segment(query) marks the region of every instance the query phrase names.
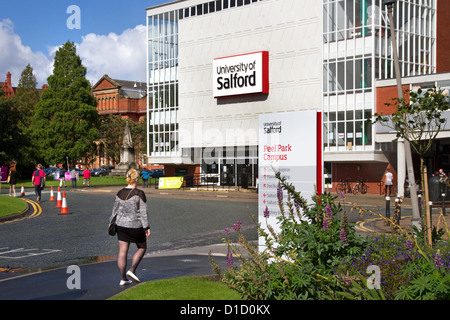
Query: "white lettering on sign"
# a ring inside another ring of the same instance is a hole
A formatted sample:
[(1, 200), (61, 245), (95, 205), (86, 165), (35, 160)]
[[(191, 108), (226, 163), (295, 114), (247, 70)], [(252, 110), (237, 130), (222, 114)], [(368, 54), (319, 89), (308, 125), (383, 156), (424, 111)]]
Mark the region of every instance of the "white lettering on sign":
[(259, 52), (215, 59), (213, 65), (213, 92), (215, 98), (230, 96), (259, 93), (268, 94), (269, 83), (268, 82), (268, 51)]

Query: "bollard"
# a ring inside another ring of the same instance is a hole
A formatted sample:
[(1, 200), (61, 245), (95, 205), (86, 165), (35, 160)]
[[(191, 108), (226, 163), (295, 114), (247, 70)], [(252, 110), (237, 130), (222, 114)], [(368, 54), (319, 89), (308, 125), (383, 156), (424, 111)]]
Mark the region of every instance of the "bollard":
[(401, 208), (400, 203), (401, 203), (399, 198), (398, 196), (395, 200), (395, 204), (394, 217), (395, 221), (396, 219), (396, 224), (399, 225), (400, 225), (401, 215)]
[(390, 219), (390, 197), (388, 196), (386, 196), (386, 218)]
[(442, 201), (442, 211), (444, 216), (446, 215), (445, 206), (445, 199), (446, 195), (445, 193), (441, 193)]
[(433, 202), (431, 201), (429, 201), (429, 205), (430, 217), (430, 226), (427, 226), (431, 229), (429, 230), (432, 230), (431, 225), (432, 227), (432, 211), (433, 213), (432, 208)]
[(421, 200), (422, 195), (420, 194), (418, 194), (418, 199), (419, 211), (419, 215), (421, 218), (422, 214), (422, 198)]

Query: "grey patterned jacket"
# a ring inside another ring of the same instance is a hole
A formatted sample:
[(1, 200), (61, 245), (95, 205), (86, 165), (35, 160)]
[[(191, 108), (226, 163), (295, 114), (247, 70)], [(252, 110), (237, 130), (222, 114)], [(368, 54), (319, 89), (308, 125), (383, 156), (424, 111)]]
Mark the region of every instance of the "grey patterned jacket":
[(149, 229), (149, 226), (147, 214), (147, 206), (145, 193), (141, 190), (137, 189), (132, 189), (124, 188), (117, 193), (114, 204), (113, 208), (112, 213), (109, 220), (110, 224), (116, 213), (117, 215), (116, 222), (117, 226), (129, 228), (140, 228)]

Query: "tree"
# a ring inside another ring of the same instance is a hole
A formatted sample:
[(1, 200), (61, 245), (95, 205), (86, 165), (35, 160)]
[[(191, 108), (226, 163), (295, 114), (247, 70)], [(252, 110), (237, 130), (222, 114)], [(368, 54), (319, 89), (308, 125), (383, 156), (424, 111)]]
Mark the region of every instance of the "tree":
[(76, 52), (76, 45), (72, 42), (66, 42), (56, 53), (55, 57), (53, 74), (48, 77), (48, 87), (42, 94), (41, 99), (36, 106), (33, 118), (33, 137), (42, 156), (46, 163), (58, 163), (65, 162), (66, 155), (73, 164), (82, 157), (87, 158), (95, 153), (96, 148), (93, 142), (99, 137), (98, 129), (99, 124), (96, 99), (91, 94), (91, 85), (85, 77), (87, 71)]
[(32, 119), (35, 105), (38, 103), (40, 98), (38, 90), (36, 89), (37, 85), (37, 80), (33, 73), (33, 69), (29, 63), (22, 72), (17, 89), (16, 95), (17, 101), (18, 99), (19, 110), (22, 114), (24, 119), (24, 124), (27, 129), (31, 124)]
[[(391, 115), (387, 116), (376, 114), (374, 122), (378, 122), (396, 131), (397, 139), (402, 138), (408, 141), (413, 149), (416, 151), (420, 158), (420, 171), (422, 183), (424, 182), (424, 170), (423, 166), (425, 154), (428, 152), (440, 131), (445, 127), (447, 120), (443, 114), (450, 106), (448, 97), (449, 95), (448, 90), (442, 90), (439, 88), (431, 88), (425, 91), (419, 88), (417, 92), (408, 90), (409, 96), (409, 102), (403, 98), (392, 98), (393, 103), (388, 103), (385, 105), (395, 107), (395, 112)], [(421, 230), (426, 230), (423, 226)]]
[(408, 140), (413, 148), (420, 157), (421, 161), (421, 173), (423, 173), (423, 158), (429, 150), (440, 131), (445, 127), (447, 120), (442, 114), (449, 109), (448, 91), (437, 88), (429, 89), (425, 91), (419, 88), (417, 92), (408, 90), (409, 96), (409, 102), (402, 98), (396, 98), (392, 99), (394, 103), (388, 103), (385, 105), (395, 107), (395, 112), (391, 115), (386, 116), (375, 114), (375, 121), (396, 131), (397, 139), (402, 138)]
[(1, 116), (0, 125), (0, 165), (7, 164), (12, 161), (20, 159), (20, 150), (23, 145), (23, 136), (19, 127), (22, 120), (21, 115), (17, 107), (16, 100), (12, 97), (6, 97), (1, 87), (0, 88), (0, 112)]

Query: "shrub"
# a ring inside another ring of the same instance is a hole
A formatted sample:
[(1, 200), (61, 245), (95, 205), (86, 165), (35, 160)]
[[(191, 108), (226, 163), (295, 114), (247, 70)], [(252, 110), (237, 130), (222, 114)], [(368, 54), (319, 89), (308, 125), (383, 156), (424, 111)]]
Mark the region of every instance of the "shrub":
[[(277, 218), (280, 229), (278, 233), (268, 224), (266, 232), (259, 224), (259, 235), (264, 238), (267, 249), (263, 252), (259, 252), (256, 244), (248, 242), (240, 233), (241, 222), (234, 224), (231, 229), (238, 234), (238, 242), (242, 249), (229, 240), (224, 239), (228, 245), (228, 269), (222, 270), (211, 257), (211, 262), (214, 270), (228, 286), (239, 292), (243, 298), (250, 299), (395, 299), (403, 300), (418, 299), (450, 299), (450, 244), (442, 240), (444, 232), (440, 232), (432, 248), (426, 246), (421, 238), (416, 238), (408, 234), (391, 220), (387, 221), (393, 226), (394, 234), (363, 238), (356, 233), (352, 224), (348, 223), (346, 213), (329, 193), (312, 196), (312, 204), (308, 205), (303, 197), (277, 173), (279, 181), (278, 199), (281, 215)], [(375, 267), (379, 272), (379, 287), (370, 282), (372, 276), (365, 279)], [(285, 213), (282, 189), (287, 190), (286, 212)], [(368, 212), (385, 219), (382, 215), (359, 208), (360, 215)], [(234, 260), (236, 256), (240, 262), (240, 268), (235, 267)], [(271, 212), (266, 208), (264, 216), (269, 217)], [(231, 230), (226, 228), (227, 234)]]

